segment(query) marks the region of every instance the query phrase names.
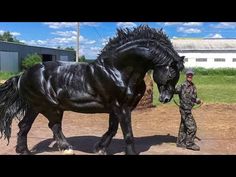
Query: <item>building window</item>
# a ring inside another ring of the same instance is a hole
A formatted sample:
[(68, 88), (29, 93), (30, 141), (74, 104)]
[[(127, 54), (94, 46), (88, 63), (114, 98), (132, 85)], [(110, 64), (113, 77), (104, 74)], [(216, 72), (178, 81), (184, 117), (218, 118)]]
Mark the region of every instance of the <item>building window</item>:
[(225, 62), (225, 58), (216, 58), (215, 57), (214, 62)]
[(188, 62), (188, 58), (184, 58), (184, 62)]
[(236, 58), (234, 58), (233, 57), (232, 62), (236, 62)]
[(207, 58), (196, 58), (196, 62), (207, 62)]

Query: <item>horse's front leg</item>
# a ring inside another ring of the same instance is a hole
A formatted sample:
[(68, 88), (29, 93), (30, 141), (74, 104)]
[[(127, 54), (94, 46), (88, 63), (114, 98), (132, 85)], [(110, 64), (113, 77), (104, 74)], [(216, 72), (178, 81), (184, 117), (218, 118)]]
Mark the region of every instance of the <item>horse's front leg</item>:
[(139, 154), (135, 151), (134, 143), (134, 140), (131, 123), (131, 109), (127, 106), (126, 105), (120, 106), (119, 105), (117, 102), (116, 105), (114, 108), (114, 112), (118, 118), (123, 134), (126, 145), (126, 147), (125, 151), (126, 155), (135, 155)]
[(119, 121), (116, 115), (112, 112), (109, 115), (109, 127), (107, 132), (102, 136), (101, 140), (97, 143), (96, 142), (95, 148), (95, 152), (100, 154), (105, 155), (107, 154), (107, 149), (113, 137), (116, 135), (118, 128)]

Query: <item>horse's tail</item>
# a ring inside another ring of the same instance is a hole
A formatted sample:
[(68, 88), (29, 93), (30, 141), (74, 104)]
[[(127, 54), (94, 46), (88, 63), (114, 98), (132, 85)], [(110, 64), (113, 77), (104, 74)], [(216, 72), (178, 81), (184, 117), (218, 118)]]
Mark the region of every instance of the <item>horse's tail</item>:
[(18, 87), (18, 83), (20, 76), (15, 76), (6, 81), (4, 84), (0, 85), (0, 130), (1, 134), (0, 139), (3, 135), (5, 140), (7, 138), (9, 145), (9, 140), (11, 136), (11, 127), (12, 121), (15, 117), (20, 120), (25, 114), (25, 113), (27, 109), (27, 105), (24, 100), (20, 97)]

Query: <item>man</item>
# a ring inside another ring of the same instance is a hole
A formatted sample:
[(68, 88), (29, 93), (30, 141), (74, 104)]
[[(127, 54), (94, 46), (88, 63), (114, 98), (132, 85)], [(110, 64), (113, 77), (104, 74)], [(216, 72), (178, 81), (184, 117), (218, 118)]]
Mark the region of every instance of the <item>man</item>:
[(179, 129), (179, 132), (177, 140), (177, 147), (181, 147), (186, 148), (192, 150), (199, 151), (200, 147), (196, 144), (195, 145), (194, 140), (196, 136), (197, 127), (191, 111), (195, 103), (196, 104), (200, 104), (201, 100), (197, 97), (197, 90), (193, 82), (192, 81), (194, 73), (193, 70), (189, 69), (186, 72), (186, 81), (182, 84), (177, 86), (175, 92), (175, 93), (179, 95), (180, 102), (180, 106), (179, 108), (181, 116), (181, 121)]

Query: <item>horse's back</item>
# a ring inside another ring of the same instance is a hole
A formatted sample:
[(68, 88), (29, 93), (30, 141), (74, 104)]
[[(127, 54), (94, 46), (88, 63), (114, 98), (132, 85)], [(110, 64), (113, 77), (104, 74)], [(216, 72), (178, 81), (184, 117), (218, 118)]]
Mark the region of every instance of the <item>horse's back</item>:
[[(89, 64), (85, 63), (76, 63), (54, 62), (45, 62), (47, 63), (38, 64), (24, 72), (21, 78), (20, 85), (20, 92), (23, 98), (25, 99), (39, 111), (52, 108), (67, 110), (71, 110), (79, 112), (90, 112), (91, 108), (92, 108), (98, 111), (103, 112), (103, 105), (101, 105), (101, 100), (100, 96), (96, 93), (92, 86), (90, 79), (89, 70)], [(48, 108), (43, 108), (46, 106)]]

